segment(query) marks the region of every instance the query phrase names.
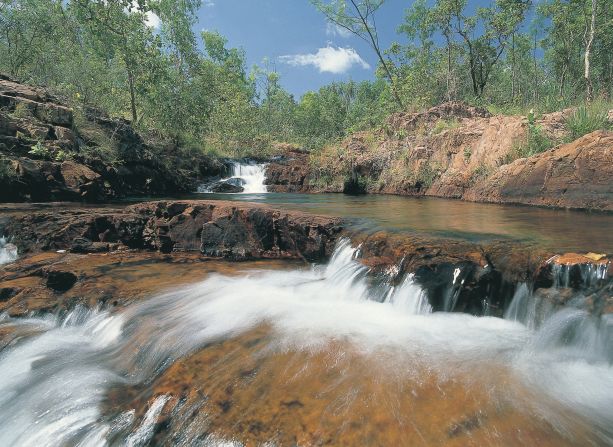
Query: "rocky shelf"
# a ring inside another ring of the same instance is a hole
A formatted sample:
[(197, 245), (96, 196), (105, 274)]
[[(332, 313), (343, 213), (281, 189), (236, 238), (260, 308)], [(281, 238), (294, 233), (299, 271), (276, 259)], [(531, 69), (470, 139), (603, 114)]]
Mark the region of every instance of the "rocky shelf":
[(606, 254), (560, 254), (534, 246), (508, 240), (477, 243), (462, 240), (411, 234), (358, 232), (341, 219), (291, 211), (282, 211), (267, 205), (218, 201), (157, 201), (141, 203), (121, 208), (70, 208), (59, 210), (14, 211), (4, 218), (2, 231), (19, 249), (21, 259), (0, 269), (0, 310), (15, 314), (66, 306), (75, 302), (61, 297), (70, 296), (80, 302), (92, 302), (83, 284), (92, 285), (92, 272), (126, 263), (157, 262), (191, 266), (189, 271), (196, 271), (201, 261), (222, 260), (242, 261), (271, 260), (320, 262), (329, 258), (340, 238), (347, 237), (360, 248), (358, 260), (369, 267), (372, 280), (397, 283), (408, 273), (414, 274), (417, 281), (426, 292), (435, 309), (444, 310), (446, 295), (456, 294), (456, 310), (476, 314), (501, 315), (508, 306), (519, 283), (526, 283), (545, 296), (551, 287), (562, 287), (567, 291), (556, 295), (559, 306), (579, 292), (586, 297), (585, 305), (593, 313), (613, 312), (613, 289), (611, 281), (603, 279), (613, 277), (613, 268)]

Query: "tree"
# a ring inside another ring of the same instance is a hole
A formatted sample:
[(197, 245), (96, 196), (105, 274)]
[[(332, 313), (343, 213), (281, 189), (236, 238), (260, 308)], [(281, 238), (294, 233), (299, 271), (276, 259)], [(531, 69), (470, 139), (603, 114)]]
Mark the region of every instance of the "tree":
[(311, 0), (317, 9), (323, 13), (330, 22), (352, 33), (362, 39), (371, 46), (378, 58), (382, 69), (390, 84), (394, 98), (398, 105), (403, 109), (403, 103), (398, 92), (397, 86), (388, 61), (384, 57), (380, 45), (375, 20), (375, 14), (379, 8), (383, 5), (385, 0), (349, 0), (349, 2), (342, 0)]
[(586, 85), (586, 92), (587, 100), (589, 101), (593, 100), (593, 87), (591, 75), (590, 57), (595, 35), (596, 29), (597, 0), (591, 0), (591, 10), (589, 14), (589, 21), (586, 17), (586, 23), (584, 35), (585, 48), (584, 53), (584, 77)]

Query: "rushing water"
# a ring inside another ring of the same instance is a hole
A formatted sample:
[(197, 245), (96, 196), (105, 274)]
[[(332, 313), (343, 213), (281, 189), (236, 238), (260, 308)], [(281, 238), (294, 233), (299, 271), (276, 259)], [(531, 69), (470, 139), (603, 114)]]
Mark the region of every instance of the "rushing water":
[[(255, 444), (288, 445), (287, 435), (298, 417), (302, 423), (296, 430), (308, 436), (301, 446), (336, 438), (331, 444), (348, 442), (346, 436), (385, 422), (370, 438), (354, 441), (355, 445), (382, 443), (381, 439), (395, 439), (395, 443), (430, 445), (534, 445), (541, 432), (553, 439), (549, 445), (613, 444), (613, 320), (570, 307), (547, 315), (538, 325), (529, 319), (529, 288), (520, 286), (506, 319), (434, 311), (410, 274), (397, 286), (371, 283), (366, 268), (355, 260), (356, 250), (346, 240), (340, 243), (328, 265), (287, 271), (252, 270), (238, 276), (214, 275), (199, 283), (159, 295), (115, 313), (79, 308), (64, 316), (21, 319), (3, 318), (0, 329), (24, 334), (0, 353), (0, 445), (147, 445), (160, 430), (155, 424), (165, 411), (171, 421), (155, 441), (184, 445), (240, 445), (240, 440), (256, 440)], [(121, 408), (107, 404), (114, 389), (152, 388), (145, 406), (127, 398)], [(193, 359), (195, 367), (187, 372), (192, 382), (173, 389), (171, 372)], [(240, 422), (249, 415), (264, 419), (273, 412), (268, 424)], [(217, 394), (230, 393), (229, 402), (214, 403)], [(474, 406), (472, 417), (457, 420), (445, 419), (462, 415)], [(205, 418), (194, 418), (194, 398)], [(285, 398), (277, 411), (279, 391)], [(254, 338), (239, 341), (254, 330)], [(228, 376), (235, 368), (237, 376)]]
[[(237, 181), (243, 188), (243, 192), (239, 194), (261, 194), (267, 192), (267, 186), (264, 184), (265, 180), (265, 176), (266, 164), (251, 162), (243, 162), (233, 161), (230, 166), (230, 177), (219, 180), (222, 182)], [(199, 193), (205, 193), (209, 194), (210, 190), (205, 186), (199, 188)]]
[(16, 246), (8, 242), (8, 240), (4, 237), (0, 237), (0, 265), (9, 263), (15, 261), (18, 257), (18, 250)]

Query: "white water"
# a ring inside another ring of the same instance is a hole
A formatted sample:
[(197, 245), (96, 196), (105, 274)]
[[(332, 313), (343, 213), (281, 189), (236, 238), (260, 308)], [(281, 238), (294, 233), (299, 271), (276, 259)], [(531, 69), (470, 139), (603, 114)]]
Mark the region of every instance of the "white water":
[[(71, 445), (103, 445), (119, 432), (128, 445), (146, 445), (153, 432), (152, 427), (170, 396), (157, 396), (142, 419), (135, 421), (133, 411), (105, 418), (100, 408), (106, 393), (112, 385), (142, 383), (150, 380), (176, 360), (213, 341), (232, 337), (265, 322), (276, 332), (271, 350), (319, 350), (336, 340), (350, 343), (365, 356), (390, 349), (403, 367), (397, 374), (415, 374), (410, 365), (418, 362), (442, 373), (453, 374), (458, 370), (479, 371), (479, 365), (499, 364), (532, 390), (536, 416), (553, 424), (562, 432), (573, 419), (573, 411), (595, 424), (594, 435), (600, 442), (613, 443), (613, 321), (594, 318), (579, 310), (566, 309), (549, 317), (539, 329), (532, 329), (516, 321), (441, 312), (432, 313), (422, 291), (409, 275), (398, 287), (383, 289), (369, 285), (366, 268), (354, 260), (356, 251), (343, 240), (328, 265), (305, 270), (283, 271), (250, 271), (237, 278), (215, 275), (200, 283), (160, 295), (131, 306), (118, 314), (77, 309), (62, 319), (42, 318), (23, 320), (4, 318), (0, 325), (36, 329), (40, 333), (0, 352), (0, 445), (32, 446)], [(559, 406), (569, 409), (560, 413)]]
[(8, 240), (4, 237), (0, 237), (0, 265), (9, 263), (15, 261), (18, 257), (18, 251), (16, 246), (8, 242)]
[[(232, 162), (231, 167), (231, 176), (220, 181), (224, 182), (233, 179), (241, 179), (243, 190), (242, 194), (250, 194), (267, 193), (267, 187), (264, 183), (265, 179), (266, 164), (256, 163), (250, 163)], [(197, 192), (204, 193), (208, 193), (212, 192), (205, 186), (199, 188)]]

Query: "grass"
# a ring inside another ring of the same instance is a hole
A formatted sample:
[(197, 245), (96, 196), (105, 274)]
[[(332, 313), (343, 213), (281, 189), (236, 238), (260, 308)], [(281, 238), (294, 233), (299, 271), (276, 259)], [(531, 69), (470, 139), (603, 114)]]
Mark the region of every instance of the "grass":
[(434, 135), (440, 134), (444, 131), (453, 129), (457, 128), (461, 125), (458, 120), (454, 118), (450, 119), (440, 119), (436, 122), (434, 127), (432, 129), (431, 133)]
[(590, 104), (578, 107), (574, 113), (568, 118), (565, 124), (569, 132), (569, 137), (571, 141), (597, 130), (606, 130), (611, 128), (607, 115), (608, 110), (611, 105), (601, 101), (596, 101)]
[(30, 110), (26, 104), (22, 102), (17, 102), (19, 103), (16, 103), (15, 107), (11, 114), (13, 118), (26, 118), (31, 116), (32, 114)]

